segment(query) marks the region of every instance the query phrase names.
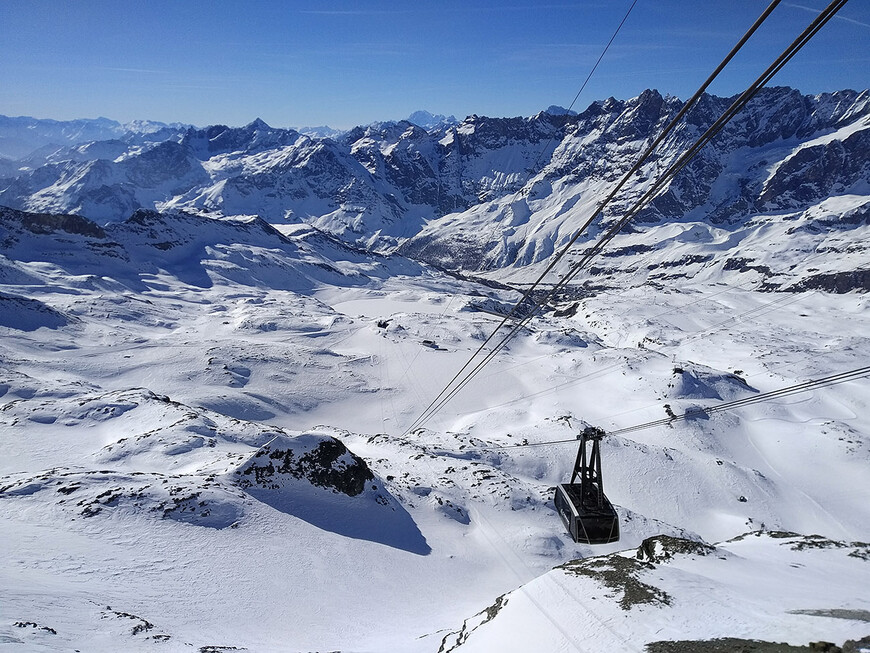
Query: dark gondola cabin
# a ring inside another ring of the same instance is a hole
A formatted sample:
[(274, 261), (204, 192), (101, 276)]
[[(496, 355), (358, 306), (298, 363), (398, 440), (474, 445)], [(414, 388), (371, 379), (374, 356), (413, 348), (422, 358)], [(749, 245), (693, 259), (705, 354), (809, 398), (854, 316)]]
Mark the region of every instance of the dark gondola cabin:
[[(570, 482), (557, 485), (554, 501), (556, 509), (573, 540), (578, 543), (599, 544), (614, 542), (619, 539), (619, 522), (617, 514), (611, 503), (604, 494), (599, 443), (604, 434), (603, 430), (588, 426), (580, 436), (581, 442)], [(591, 441), (591, 451), (587, 461), (587, 445)]]

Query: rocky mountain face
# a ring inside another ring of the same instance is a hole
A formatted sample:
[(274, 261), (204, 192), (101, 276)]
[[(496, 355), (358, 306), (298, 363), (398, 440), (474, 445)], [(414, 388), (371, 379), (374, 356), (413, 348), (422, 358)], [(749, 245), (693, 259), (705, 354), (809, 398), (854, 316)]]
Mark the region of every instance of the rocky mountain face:
[[(797, 263), (792, 249), (811, 256), (821, 247), (844, 252), (843, 243), (819, 243), (858, 230), (850, 240), (855, 247), (868, 224), (870, 167), (863, 142), (870, 133), (868, 93), (845, 92), (809, 98), (791, 89), (766, 89), (675, 177), (610, 246), (592, 276), (617, 273), (662, 280), (677, 274), (692, 276), (713, 266), (718, 274), (755, 264), (755, 271), (778, 287), (783, 284), (772, 279)], [(564, 136), (543, 168), (530, 176), (520, 192), (507, 194), (434, 221), (400, 247), (404, 254), (440, 265), (482, 271), (529, 266), (551, 257), (595, 212), (599, 203), (682, 104), (651, 91), (626, 102), (611, 100), (595, 104), (566, 124)], [(729, 104), (729, 99), (706, 96), (651, 158), (575, 247), (580, 250), (647, 191), (657, 176), (679, 157)], [(740, 246), (744, 251), (740, 263), (722, 254)], [(757, 250), (750, 263), (745, 255), (747, 246)], [(814, 240), (793, 236), (814, 232)]]
[(312, 138), (291, 130), (273, 129), (259, 119), (242, 128), (214, 126), (203, 129), (189, 129), (151, 147), (115, 139), (56, 150), (45, 156), (45, 164), (7, 172), (0, 194), (1, 204), (30, 211), (83, 214), (101, 221), (121, 221), (137, 208), (184, 208), (231, 214), (257, 214), (269, 221), (301, 219), (353, 241), (385, 249), (418, 232), (424, 222), (452, 211), (468, 209), (482, 200), (522, 187), (526, 167), (546, 158), (537, 151), (566, 120), (544, 113), (534, 118), (492, 119), (471, 116), (461, 124), (428, 131), (410, 122), (379, 123), (351, 130), (338, 140)]
[[(449, 269), (463, 269), (504, 280), (551, 257), (591, 217), (600, 201), (682, 106), (681, 100), (650, 90), (633, 99), (596, 101), (581, 113), (544, 112), (529, 118), (489, 118), (472, 115), (456, 125), (445, 120), (428, 130), (408, 121), (378, 123), (353, 129), (333, 140), (270, 127), (260, 119), (240, 128), (218, 126), (170, 130), (144, 139), (107, 139), (55, 150), (12, 170), (8, 163), (0, 172), (0, 205), (42, 213), (78, 213), (100, 222), (123, 221), (137, 208), (178, 209), (210, 215), (256, 215), (271, 223), (302, 221), (369, 251), (393, 251)], [(870, 223), (870, 93), (849, 90), (809, 97), (789, 88), (766, 88), (662, 190), (613, 243), (591, 274), (602, 284), (610, 274), (633, 274), (640, 282), (703, 274), (753, 274), (769, 287), (866, 288), (866, 249), (860, 244)], [(705, 95), (578, 243), (578, 250), (633, 204), (655, 180), (729, 105), (732, 99)], [(824, 250), (849, 255), (838, 263), (802, 264)]]

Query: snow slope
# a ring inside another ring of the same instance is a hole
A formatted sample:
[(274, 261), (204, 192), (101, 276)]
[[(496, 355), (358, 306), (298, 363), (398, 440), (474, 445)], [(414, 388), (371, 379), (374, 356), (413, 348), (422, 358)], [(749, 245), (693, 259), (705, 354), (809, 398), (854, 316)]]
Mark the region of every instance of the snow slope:
[(647, 539), (638, 550), (570, 562), (503, 596), (456, 632), (445, 636), (440, 651), (548, 650), (597, 651), (611, 650), (642, 651), (645, 643), (735, 638), (805, 645), (812, 641), (859, 640), (867, 634), (870, 617), (866, 601), (858, 599), (866, 588), (869, 545), (773, 531), (742, 536), (714, 546), (663, 536)]
[[(498, 323), (488, 310), (504, 310), (518, 294), (461, 280), (405, 258), (364, 253), (304, 224), (271, 227), (258, 218), (234, 219), (147, 211), (101, 226), (82, 217), (0, 211), (0, 521), (0, 548), (7, 554), (0, 575), (0, 643), (12, 650), (248, 650), (436, 651), (471, 616), (512, 590), (504, 615), (520, 606), (524, 592), (584, 630), (576, 611), (627, 621), (595, 579), (571, 578), (600, 599), (601, 613), (548, 589), (582, 559), (632, 548), (659, 534), (718, 543), (751, 531), (788, 531), (846, 542), (870, 540), (868, 381), (863, 379), (726, 413), (604, 439), (606, 491), (620, 513), (623, 540), (600, 548), (572, 543), (552, 507), (552, 488), (570, 474), (576, 433), (587, 423), (613, 430), (680, 412), (865, 365), (870, 351), (867, 296), (811, 290), (760, 292), (757, 278), (726, 286), (714, 275), (680, 280), (678, 285), (619, 286), (577, 300), (573, 311), (537, 318), (468, 388), (424, 426), (408, 434), (404, 431)], [(766, 535), (718, 547), (721, 555), (657, 566), (674, 607), (667, 637), (723, 633), (778, 637), (783, 610), (866, 609), (867, 561), (846, 555), (858, 546), (795, 552)], [(860, 634), (860, 621), (807, 616), (795, 636), (837, 641)], [(758, 602), (758, 616), (739, 614), (720, 626), (696, 600), (699, 583), (707, 583), (717, 600)], [(653, 640), (663, 607), (651, 604), (627, 612), (633, 626), (619, 639), (629, 651)], [(462, 644), (472, 649), (516, 632), (499, 616)], [(764, 567), (789, 593), (762, 591)], [(589, 641), (607, 644), (610, 631), (603, 625)], [(540, 618), (522, 609), (510, 623)], [(732, 573), (742, 579), (725, 590), (721, 583)], [(694, 619), (710, 626), (693, 630), (682, 625)]]
[[(822, 287), (837, 291), (866, 288), (868, 257), (865, 247), (870, 183), (868, 93), (845, 92), (808, 98), (790, 89), (765, 89), (614, 239), (589, 273), (578, 278), (600, 286), (612, 279), (666, 283), (688, 277), (726, 278), (737, 284), (739, 275), (751, 271), (770, 287)], [(649, 90), (626, 103), (612, 99), (594, 104), (565, 127), (565, 134), (542, 170), (531, 173), (522, 188), (432, 221), (399, 248), (402, 253), (450, 269), (477, 270), (496, 280), (519, 282), (544, 266), (596, 212), (600, 203), (682, 104)], [(590, 245), (610, 223), (626, 211), (729, 103), (726, 98), (704, 97), (642, 168), (574, 246), (577, 253)], [(818, 251), (843, 255), (826, 258), (830, 267), (810, 269)], [(553, 281), (579, 258), (576, 253), (566, 257), (552, 274)]]

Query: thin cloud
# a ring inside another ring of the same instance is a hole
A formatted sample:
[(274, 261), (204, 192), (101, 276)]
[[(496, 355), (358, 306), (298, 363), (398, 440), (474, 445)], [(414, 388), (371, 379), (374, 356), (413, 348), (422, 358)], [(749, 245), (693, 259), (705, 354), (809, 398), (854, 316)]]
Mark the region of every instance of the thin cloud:
[(113, 67), (102, 67), (98, 69), (103, 70), (121, 72), (139, 73), (148, 74), (169, 74), (169, 71), (161, 70), (143, 69), (135, 68)]
[(870, 24), (863, 22), (850, 18), (843, 16), (835, 16), (835, 17), (845, 21), (848, 22), (862, 26), (870, 28)]
[[(809, 7), (792, 3), (784, 3), (785, 6), (810, 12), (818, 15), (822, 11)], [(835, 18), (861, 26), (870, 28), (870, 24), (837, 14), (834, 15)]]
[(407, 10), (323, 10), (299, 10), (298, 13), (310, 15), (324, 15), (347, 16), (374, 15), (392, 15), (409, 14), (414, 12)]
[(542, 48), (565, 49), (587, 49), (600, 51), (601, 47), (599, 43), (569, 43), (541, 43), (536, 46)]

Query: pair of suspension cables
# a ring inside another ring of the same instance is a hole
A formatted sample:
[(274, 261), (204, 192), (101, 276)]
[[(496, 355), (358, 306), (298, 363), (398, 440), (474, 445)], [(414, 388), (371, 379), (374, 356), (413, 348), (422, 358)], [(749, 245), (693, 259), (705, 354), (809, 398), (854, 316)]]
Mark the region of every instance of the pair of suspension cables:
[[(642, 154), (572, 237), (553, 258), (520, 299), (463, 366), (424, 410), (404, 431), (403, 436), (421, 427), (439, 411), (475, 377), (539, 311), (559, 293), (615, 236), (639, 211), (646, 207), (713, 137), (721, 131), (795, 54), (845, 5), (848, 0), (833, 0), (757, 79), (738, 97), (684, 153), (661, 174), (640, 199), (600, 236), (593, 246), (585, 250), (582, 256), (542, 298), (533, 301), (533, 293), (593, 222), (603, 215), (604, 210), (674, 129), (685, 115), (698, 101), (709, 86), (774, 10), (781, 0), (773, 0), (718, 66)], [(508, 327), (507, 333), (486, 352), (488, 347), (503, 327)]]

